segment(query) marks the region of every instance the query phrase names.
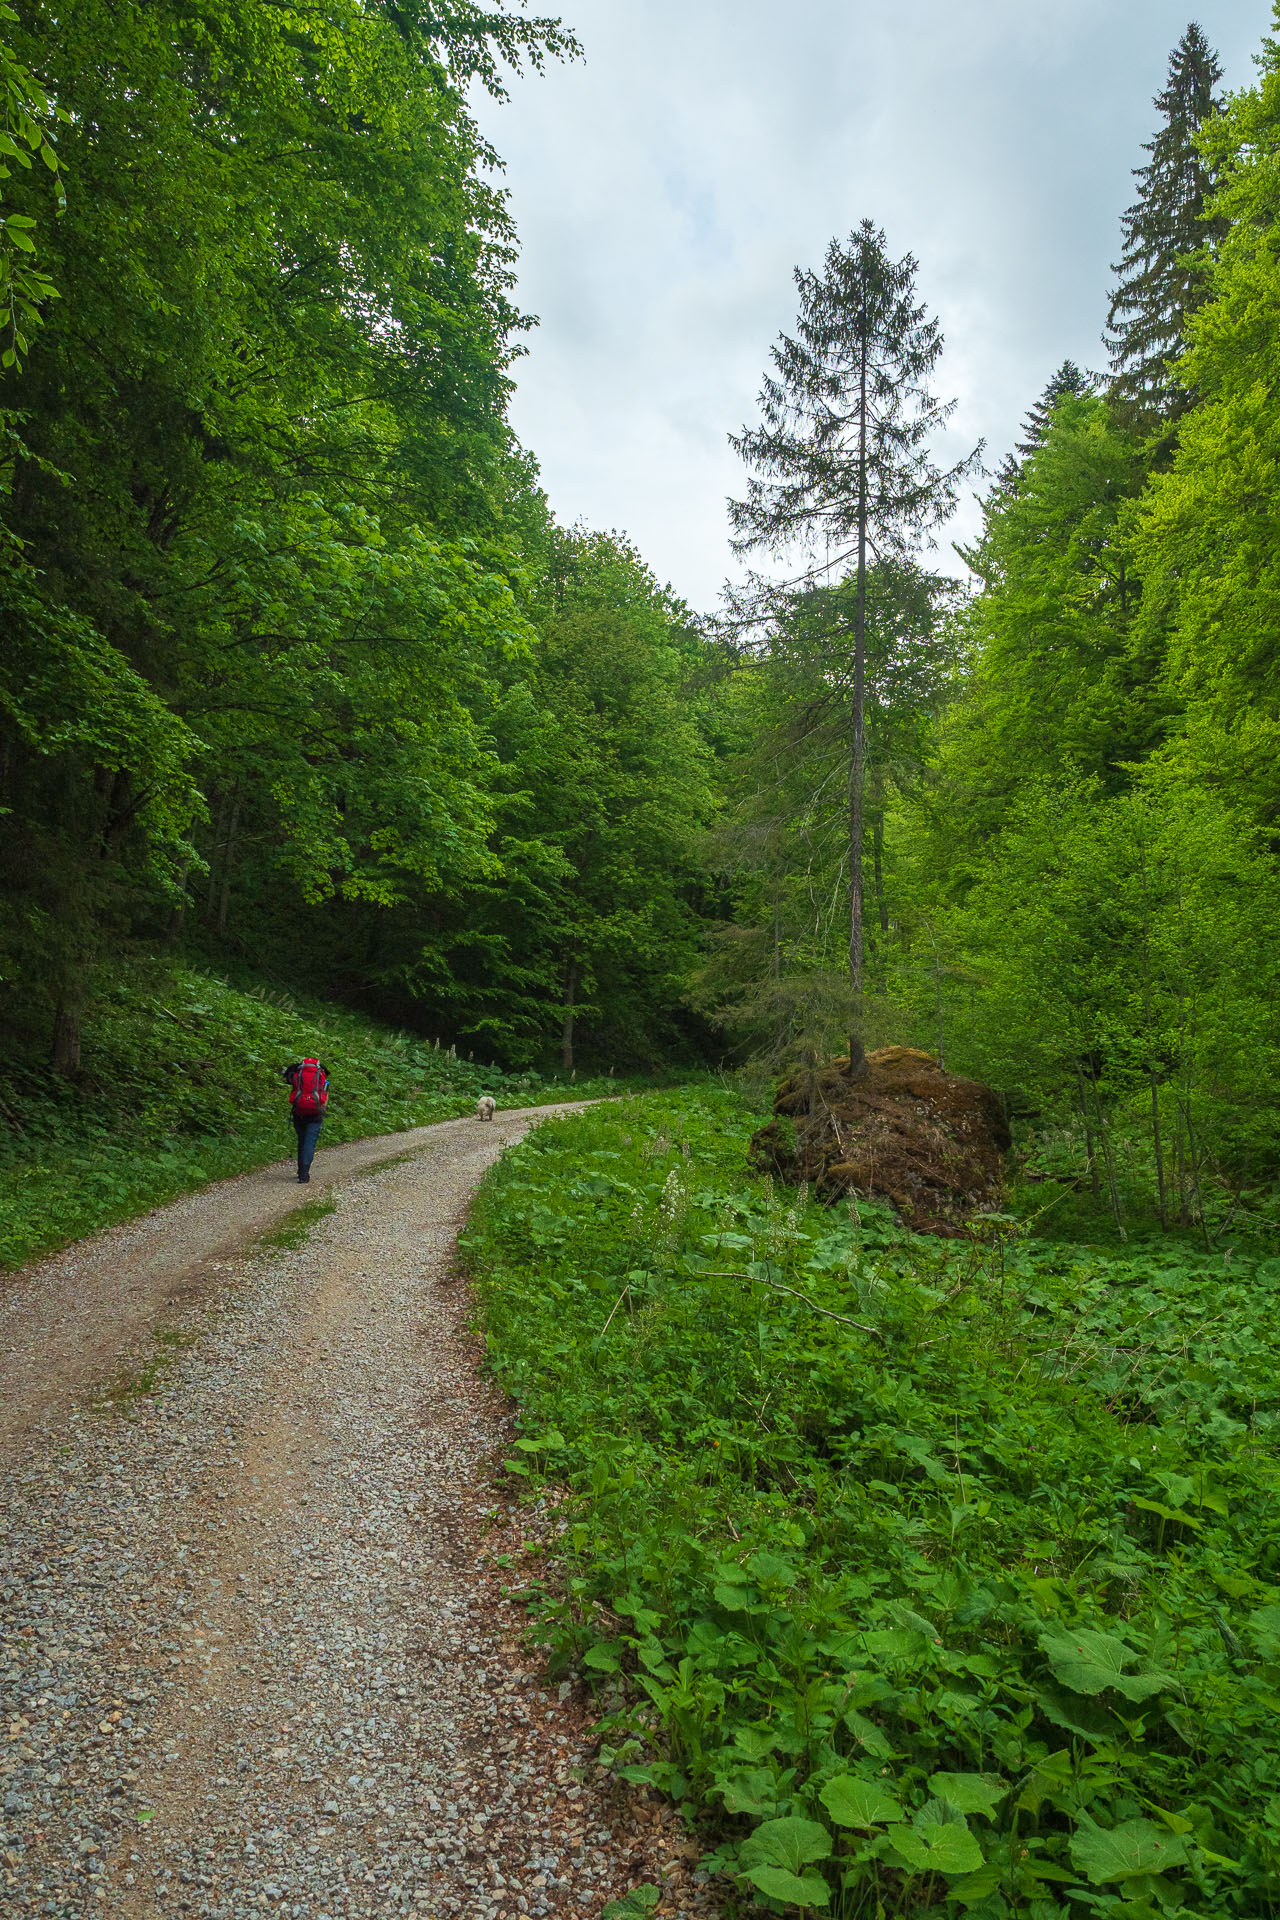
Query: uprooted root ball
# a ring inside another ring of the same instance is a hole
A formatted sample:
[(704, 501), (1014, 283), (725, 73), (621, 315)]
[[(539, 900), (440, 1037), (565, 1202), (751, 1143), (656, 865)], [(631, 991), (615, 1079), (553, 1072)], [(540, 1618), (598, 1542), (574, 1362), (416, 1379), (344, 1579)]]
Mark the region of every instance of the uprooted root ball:
[(986, 1085), (945, 1072), (924, 1052), (894, 1045), (867, 1054), (864, 1071), (851, 1079), (847, 1057), (796, 1073), (780, 1084), (774, 1102), (775, 1119), (753, 1135), (748, 1152), (753, 1167), (792, 1185), (808, 1182), (819, 1197), (832, 1201), (851, 1193), (890, 1201), (911, 1229), (947, 1235), (958, 1234), (971, 1214), (999, 1200), (1003, 1155), (1011, 1145), (1007, 1122), (999, 1097)]

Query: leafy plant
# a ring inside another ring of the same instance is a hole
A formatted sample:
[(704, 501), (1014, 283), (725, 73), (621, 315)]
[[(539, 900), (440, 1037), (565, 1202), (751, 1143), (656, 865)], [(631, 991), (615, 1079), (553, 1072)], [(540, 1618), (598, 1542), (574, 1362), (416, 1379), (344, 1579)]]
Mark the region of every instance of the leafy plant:
[(1003, 1234), (950, 1243), (909, 1236), (882, 1207), (820, 1208), (750, 1177), (743, 1149), (757, 1118), (735, 1092), (706, 1089), (625, 1102), (545, 1125), (491, 1170), (464, 1240), (493, 1371), (521, 1407), (516, 1483), (532, 1501), (555, 1487), (556, 1546), (519, 1575), (554, 1672), (582, 1671), (603, 1686), (602, 1757), (623, 1775), (670, 1793), (704, 1834), (708, 1861), (757, 1901), (855, 1919), (962, 1909), (982, 1920), (1055, 1920), (1084, 1913), (1259, 1920), (1278, 1911), (1280, 1767), (1271, 1730), (1280, 1681), (1280, 1332), (1274, 1310), (1280, 1261), (1237, 1249), (1230, 1262), (1182, 1238), (1122, 1249)]

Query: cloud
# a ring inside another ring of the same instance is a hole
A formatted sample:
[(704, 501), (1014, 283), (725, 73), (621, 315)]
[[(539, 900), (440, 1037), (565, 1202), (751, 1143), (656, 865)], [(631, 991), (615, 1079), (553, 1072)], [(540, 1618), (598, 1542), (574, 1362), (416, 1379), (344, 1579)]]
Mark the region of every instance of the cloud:
[[(1015, 439), (1020, 418), (1064, 356), (1097, 367), (1118, 230), (1171, 50), (1189, 19), (1181, 0), (794, 0), (786, 7), (760, 0), (567, 0), (566, 19), (585, 44), (586, 61), (514, 82), (508, 103), (478, 102), (480, 124), (501, 155), (521, 247), (518, 299), (541, 320), (518, 367), (513, 425), (536, 456), (558, 517), (629, 530), (657, 573), (699, 607), (710, 607), (731, 564), (724, 501), (743, 481), (725, 437), (750, 419), (772, 340), (795, 321), (794, 266), (817, 265), (828, 242), (868, 215), (885, 227), (891, 251), (918, 255), (920, 294), (941, 318), (948, 341), (937, 388), (960, 400), (945, 453), (953, 459), (984, 436), (994, 465)], [(1233, 88), (1246, 86), (1272, 12), (1267, 0), (1208, 0), (1196, 12)], [(950, 531), (962, 537), (973, 529), (971, 506)]]

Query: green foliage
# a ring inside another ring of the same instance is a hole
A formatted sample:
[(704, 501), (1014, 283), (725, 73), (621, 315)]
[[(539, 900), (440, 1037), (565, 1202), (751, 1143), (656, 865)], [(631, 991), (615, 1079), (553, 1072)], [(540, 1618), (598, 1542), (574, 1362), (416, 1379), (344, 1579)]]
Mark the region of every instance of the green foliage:
[(953, 722), (958, 737), (943, 750), (944, 777), (955, 767), (957, 811), (964, 808), (969, 839), (998, 821), (1000, 805), (1026, 780), (1071, 769), (1096, 774), (1112, 785), (1124, 782), (1124, 765), (1148, 749), (1159, 730), (1159, 703), (1153, 713), (1150, 674), (1133, 655), (1129, 635), (1138, 599), (1138, 581), (1119, 528), (1121, 509), (1141, 484), (1145, 471), (1142, 451), (1098, 397), (1067, 395), (1058, 399), (1044, 442), (1023, 461), (1016, 490), (993, 492), (986, 504), (983, 536), (965, 555), (985, 589), (972, 606), (969, 631), (973, 676)]
[(1178, 450), (1170, 470), (1154, 478), (1137, 525), (1137, 551), (1149, 584), (1148, 624), (1168, 646), (1168, 683), (1188, 709), (1185, 729), (1169, 744), (1168, 760), (1179, 776), (1223, 793), (1270, 826), (1280, 810), (1275, 634), (1280, 591), (1277, 533), (1280, 416), (1275, 377), (1280, 360), (1280, 266), (1275, 245), (1280, 213), (1275, 191), (1274, 154), (1280, 127), (1280, 45), (1265, 43), (1259, 85), (1237, 96), (1204, 135), (1206, 151), (1223, 174), (1214, 207), (1230, 223), (1211, 273), (1212, 298), (1190, 324), (1190, 346), (1178, 373), (1196, 392), (1200, 402), (1181, 424)]
[[(727, 703), (740, 750), (727, 757), (721, 776), (726, 805), (714, 836), (714, 855), (733, 897), (733, 919), (710, 929), (710, 954), (695, 995), (735, 1037), (775, 1067), (818, 1053), (842, 1052), (858, 1019), (848, 986), (849, 735), (855, 663), (849, 639), (856, 625), (856, 579), (795, 594), (770, 629), (767, 643), (739, 669)], [(897, 562), (869, 566), (866, 579), (864, 688), (864, 868), (866, 942), (873, 978), (883, 985), (886, 935), (901, 898), (895, 896), (896, 849), (885, 833), (895, 803), (919, 786), (930, 758), (938, 714), (959, 676), (957, 608), (965, 598), (954, 582)]]
[[(0, 1267), (16, 1266), (42, 1252), (161, 1203), (193, 1187), (288, 1156), (294, 1146), (281, 1068), (304, 1052), (319, 1053), (330, 1068), (334, 1088), (321, 1139), (324, 1148), (379, 1132), (392, 1132), (470, 1112), (479, 1092), (492, 1092), (502, 1106), (522, 1106), (614, 1089), (616, 1084), (560, 1086), (454, 1058), (423, 1041), (314, 1000), (234, 989), (214, 975), (158, 963), (104, 976), (91, 1012), (82, 1071), (74, 1084), (50, 1072), (37, 1045), (25, 1050), (12, 1032), (0, 1082)], [(326, 1209), (323, 1202), (290, 1219), (273, 1245), (293, 1244), (295, 1224), (307, 1227)]]
[(1099, 384), (1097, 376), (1080, 368), (1074, 361), (1067, 358), (1051, 376), (1039, 398), (1028, 411), (1022, 423), (1022, 438), (1002, 464), (997, 479), (997, 488), (1005, 494), (1015, 492), (1022, 479), (1025, 462), (1045, 444), (1053, 424), (1058, 403), (1068, 397), (1083, 397), (1095, 392)]
[[(1119, 1254), (1037, 1240), (1010, 1228), (957, 1245), (910, 1237), (877, 1207), (823, 1210), (747, 1177), (742, 1152), (754, 1119), (733, 1092), (654, 1097), (547, 1125), (505, 1158), (484, 1183), (466, 1243), (494, 1374), (519, 1400), (526, 1445), (512, 1457), (533, 1497), (555, 1483), (556, 1565), (525, 1585), (558, 1668), (582, 1665), (603, 1688), (605, 1759), (680, 1799), (746, 1894), (842, 1917), (966, 1910), (984, 1920), (1064, 1920), (1068, 1912), (1209, 1920), (1276, 1913), (1279, 1773), (1272, 1730), (1280, 1672), (1280, 1481), (1273, 1458), (1280, 1413), (1275, 1258), (1211, 1255), (1167, 1240)], [(871, 1336), (811, 1310), (819, 1306), (872, 1326)]]
[(967, 1030), (953, 1035), (956, 1055), (1052, 1112), (1072, 1112), (1095, 1137), (1099, 1170), (1116, 1180), (1108, 1130), (1121, 1115), (1149, 1127), (1153, 1180), (1162, 1210), (1190, 1218), (1210, 1167), (1240, 1184), (1264, 1180), (1280, 1154), (1280, 1030), (1276, 1018), (1276, 957), (1280, 949), (1280, 896), (1273, 858), (1257, 834), (1212, 797), (1147, 782), (1136, 791), (1107, 798), (1093, 786), (1052, 784), (1024, 793), (955, 921), (981, 984)]
[(1222, 237), (1226, 224), (1220, 213), (1210, 214), (1216, 172), (1198, 135), (1223, 104), (1216, 91), (1223, 69), (1197, 23), (1191, 22), (1170, 57), (1167, 83), (1154, 102), (1163, 119), (1157, 134), (1144, 148), (1151, 158), (1136, 171), (1140, 196), (1122, 218), (1123, 250), (1108, 313), (1108, 345), (1115, 375), (1111, 391), (1130, 416), (1151, 426), (1183, 412), (1190, 399), (1173, 372), (1184, 345), (1188, 322), (1210, 292), (1204, 255)]
[[(0, 40), (0, 183), (13, 179), (15, 167), (30, 173), (37, 157), (51, 176), (55, 206), (60, 213), (65, 207), (65, 192), (55, 138), (56, 122), (68, 120), (28, 68), (15, 57), (11, 47)], [(18, 365), (29, 348), (31, 334), (40, 323), (40, 309), (58, 290), (38, 263), (37, 219), (30, 213), (7, 209), (0, 200), (0, 365), (5, 371)], [(6, 29), (19, 18), (9, 6), (0, 4), (0, 30)]]
[[(565, 1071), (585, 1044), (597, 1061), (644, 1065), (690, 1045), (679, 1021), (681, 988), (697, 953), (703, 865), (702, 834), (714, 810), (707, 693), (698, 683), (708, 651), (692, 632), (689, 610), (658, 583), (630, 544), (618, 537), (559, 530), (547, 522), (538, 532), (526, 589), (538, 640), (529, 659), (512, 662), (486, 715), (495, 745), (493, 867), (484, 878), (446, 908), (436, 940), (436, 977), (452, 977), (443, 997), (460, 1030), (516, 1061), (544, 1058), (554, 1034)], [(415, 924), (424, 962), (431, 946)]]
[[(501, 70), (575, 52), (560, 23), (515, 9), (324, 0), (306, 9), (253, 0), (35, 0), (13, 24), (15, 82), (38, 72), (57, 100), (71, 195), (40, 256), (60, 290), (20, 374), (0, 383), (0, 592), (11, 649), (0, 682), (0, 806), (5, 814), (0, 944), (12, 1007), (40, 995), (60, 1070), (73, 1077), (93, 967), (124, 939), (153, 945), (199, 915), (201, 941), (284, 977), (305, 949), (311, 985), (408, 1017), (426, 1000), (437, 1024), (536, 1059), (574, 1006), (610, 1063), (621, 1035), (650, 1058), (685, 1041), (665, 1009), (693, 940), (694, 837), (709, 809), (700, 732), (684, 697), (698, 650), (682, 611), (622, 541), (558, 535), (504, 418), (521, 319), (510, 300), (514, 237), (466, 98), (474, 79), (501, 93)], [(40, 207), (29, 168), (13, 181), (15, 246)], [(34, 142), (49, 103), (37, 88), (19, 132)]]

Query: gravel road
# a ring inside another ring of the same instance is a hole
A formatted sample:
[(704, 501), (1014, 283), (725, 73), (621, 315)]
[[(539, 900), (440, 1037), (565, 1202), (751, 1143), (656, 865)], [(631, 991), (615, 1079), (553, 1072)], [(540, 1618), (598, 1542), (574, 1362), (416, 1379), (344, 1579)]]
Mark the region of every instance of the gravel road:
[[(592, 1761), (589, 1701), (543, 1680), (496, 1560), (540, 1522), (503, 1502), (493, 1471), (505, 1448), (508, 1409), (478, 1371), (466, 1290), (453, 1269), (454, 1236), (482, 1171), (544, 1111), (447, 1124), (321, 1157), (311, 1189), (288, 1188), (277, 1168), (197, 1195), (19, 1274), (0, 1301), (0, 1402), (7, 1408), (0, 1468), (0, 1909), (16, 1915), (288, 1915), (300, 1920), (409, 1913), (483, 1920), (599, 1911), (605, 1901), (640, 1883), (662, 1884), (664, 1915), (712, 1912), (712, 1891), (695, 1873), (696, 1850), (668, 1807), (610, 1781)], [(294, 1250), (245, 1245), (299, 1200), (316, 1201), (341, 1172), (330, 1212)]]

